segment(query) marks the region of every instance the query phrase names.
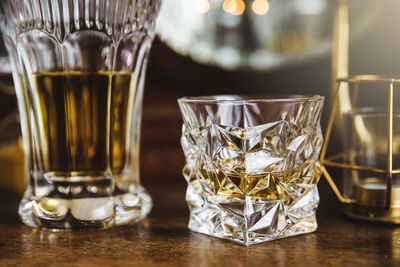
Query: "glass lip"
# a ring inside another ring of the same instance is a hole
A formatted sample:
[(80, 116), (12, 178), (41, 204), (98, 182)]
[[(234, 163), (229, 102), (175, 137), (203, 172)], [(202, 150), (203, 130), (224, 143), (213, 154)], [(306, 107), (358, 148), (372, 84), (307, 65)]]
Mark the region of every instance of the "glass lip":
[(227, 95), (222, 94), (220, 95), (212, 95), (198, 96), (182, 97), (177, 100), (179, 104), (233, 104), (240, 105), (252, 103), (287, 103), (310, 102), (314, 102), (323, 101), (326, 97), (319, 95), (307, 95), (285, 94), (257, 95), (243, 95), (239, 94)]
[[(386, 107), (359, 107), (361, 108), (356, 108), (347, 112), (343, 112), (345, 116), (352, 116), (371, 117), (387, 117), (388, 115), (388, 108)], [(398, 117), (400, 117), (400, 109), (395, 108), (393, 111), (393, 116)]]
[(385, 75), (365, 74), (361, 75), (357, 75), (346, 77), (341, 77), (337, 79), (337, 82), (342, 83), (340, 82), (349, 83), (400, 83), (400, 77), (396, 76), (393, 77)]

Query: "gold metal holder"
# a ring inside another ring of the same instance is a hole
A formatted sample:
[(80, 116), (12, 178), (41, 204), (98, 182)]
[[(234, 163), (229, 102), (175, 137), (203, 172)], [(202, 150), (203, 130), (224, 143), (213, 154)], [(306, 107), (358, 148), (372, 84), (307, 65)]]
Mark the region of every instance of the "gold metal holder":
[[(393, 174), (400, 174), (400, 169), (393, 169), (393, 92), (396, 84), (400, 84), (400, 79), (389, 78), (381, 76), (371, 75), (359, 75), (350, 77), (337, 79), (337, 86), (334, 94), (332, 106), (325, 135), (325, 141), (320, 156), (321, 170), (337, 197), (342, 203), (349, 204), (345, 209), (345, 213), (351, 217), (370, 221), (400, 224), (400, 185), (393, 185)], [(387, 86), (388, 101), (387, 106), (387, 127), (388, 131), (387, 140), (387, 163), (385, 169), (374, 168), (369, 166), (361, 166), (354, 164), (344, 163), (344, 152), (327, 158), (326, 154), (333, 126), (338, 115), (337, 108), (339, 107), (338, 102), (341, 94), (341, 90), (348, 90), (352, 86), (353, 92), (350, 96), (353, 108), (357, 100), (359, 88), (361, 83), (381, 83)], [(368, 171), (374, 173), (386, 174), (387, 181), (385, 186), (376, 182), (373, 177), (368, 179), (366, 183), (359, 183), (355, 185), (355, 197), (351, 199), (343, 196), (333, 180), (326, 167), (338, 167), (336, 168)]]

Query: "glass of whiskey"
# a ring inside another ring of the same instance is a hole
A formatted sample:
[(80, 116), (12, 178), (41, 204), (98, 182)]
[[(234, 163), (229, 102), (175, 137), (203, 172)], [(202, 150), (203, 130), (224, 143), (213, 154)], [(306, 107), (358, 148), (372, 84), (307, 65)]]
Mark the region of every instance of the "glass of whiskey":
[(23, 222), (29, 226), (53, 230), (94, 228), (99, 229), (141, 220), (149, 213), (152, 205), (151, 199), (139, 182), (139, 150), (141, 111), (146, 66), (154, 34), (155, 24), (159, 9), (160, 0), (129, 1), (121, 0), (84, 0), (80, 1), (64, 0), (53, 1), (27, 0), (16, 1), (5, 0), (0, 2), (0, 25), (12, 68), (14, 83), (18, 100), (26, 163), (27, 189), (20, 204), (19, 213)]
[(181, 143), (186, 159), (183, 175), (188, 183), (186, 198), (190, 211), (189, 229), (197, 232), (233, 241), (245, 245), (250, 245), (285, 237), (312, 232), (317, 229), (316, 210), (319, 203), (317, 184), (321, 174), (319, 167), (318, 157), (323, 143), (320, 122), (324, 98), (320, 96), (303, 96), (299, 95), (262, 97), (256, 96), (222, 95), (218, 96), (186, 97), (178, 99), (183, 119)]

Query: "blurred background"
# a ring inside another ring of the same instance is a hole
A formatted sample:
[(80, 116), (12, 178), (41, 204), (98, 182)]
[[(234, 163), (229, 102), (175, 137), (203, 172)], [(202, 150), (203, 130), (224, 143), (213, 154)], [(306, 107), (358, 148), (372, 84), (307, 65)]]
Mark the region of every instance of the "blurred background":
[[(164, 0), (157, 26), (157, 36), (154, 42), (149, 63), (145, 92), (142, 128), (141, 171), (143, 184), (147, 187), (155, 180), (168, 183), (173, 182), (184, 183), (181, 173), (184, 161), (179, 142), (181, 127), (181, 118), (176, 102), (177, 97), (192, 95), (231, 94), (319, 94), (327, 97), (322, 124), (326, 123), (330, 98), (332, 33), (334, 12), (337, 0)], [(350, 20), (350, 49), (349, 54), (350, 74), (380, 74), (398, 76), (400, 71), (400, 18), (398, 14), (400, 7), (400, 0), (348, 0)], [(0, 144), (0, 167), (3, 173), (0, 177), (0, 188), (13, 190), (19, 193), (23, 191), (23, 179), (15, 178), (23, 176), (23, 157), (18, 141), (19, 128), (15, 120), (16, 100), (10, 88), (12, 81), (6, 67), (7, 63), (3, 59), (0, 63)], [(6, 55), (5, 48), (0, 46), (0, 55)], [(382, 93), (378, 92), (373, 97), (381, 97)]]

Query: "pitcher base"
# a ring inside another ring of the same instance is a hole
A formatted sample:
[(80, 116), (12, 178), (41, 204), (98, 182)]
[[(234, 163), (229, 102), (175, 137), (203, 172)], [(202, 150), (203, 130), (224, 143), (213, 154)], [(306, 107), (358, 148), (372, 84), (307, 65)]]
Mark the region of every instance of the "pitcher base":
[(30, 193), (26, 192), (21, 202), (19, 209), (19, 214), (23, 223), (32, 227), (56, 231), (78, 229), (103, 229), (124, 224), (137, 222), (145, 218), (152, 208), (152, 201), (150, 196), (142, 186), (138, 185), (133, 192), (126, 193), (112, 196), (68, 199), (50, 197), (46, 197), (39, 200), (33, 199)]

